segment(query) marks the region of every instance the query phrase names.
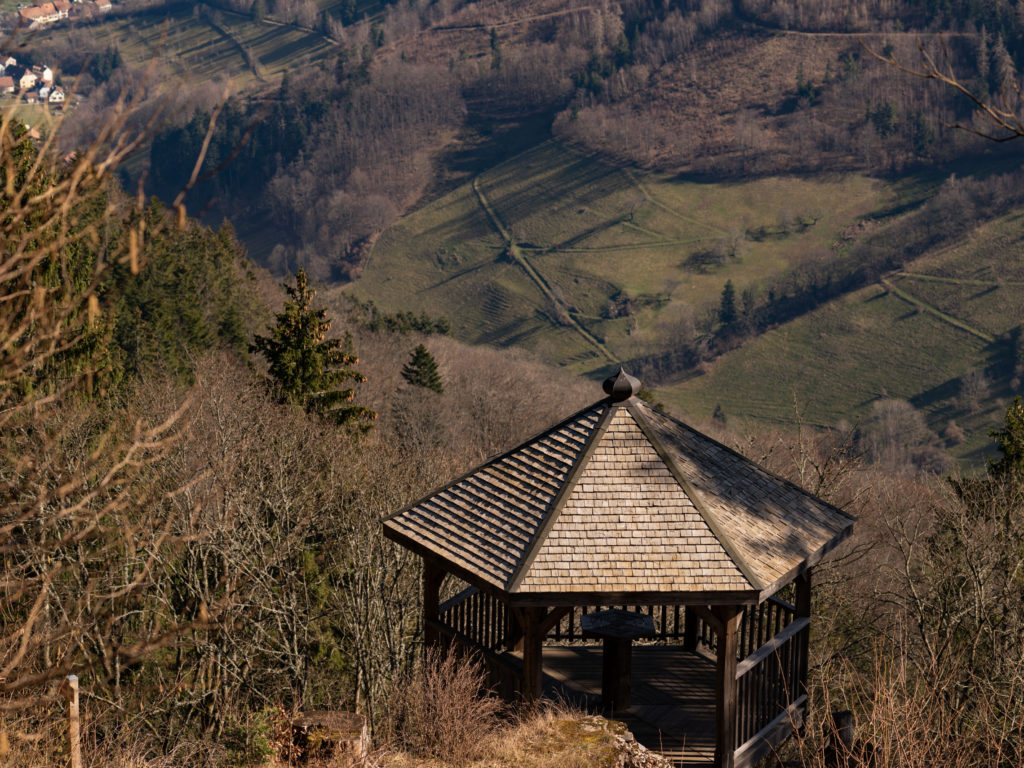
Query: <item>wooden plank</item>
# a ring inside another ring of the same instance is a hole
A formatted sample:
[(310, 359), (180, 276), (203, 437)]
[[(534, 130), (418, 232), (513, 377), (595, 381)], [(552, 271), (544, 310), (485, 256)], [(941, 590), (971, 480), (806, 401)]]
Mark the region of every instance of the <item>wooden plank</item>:
[[(801, 618), (805, 618), (809, 621), (811, 614), (812, 584), (812, 569), (809, 568), (795, 580), (796, 599), (795, 614)], [(798, 655), (797, 680), (802, 692), (807, 691), (809, 647), (809, 631), (803, 634), (799, 640), (797, 651)]]
[(802, 695), (763, 728), (734, 751), (732, 768), (748, 768), (756, 763), (770, 751), (776, 747), (786, 738), (802, 726), (803, 720), (803, 709), (807, 701), (807, 695)]
[(522, 676), (522, 665), (519, 659), (511, 653), (496, 653), (477, 644), (470, 637), (439, 621), (432, 621), (433, 629), (440, 635), (463, 646), (469, 651), (480, 654), (487, 663), (504, 669), (517, 676)]
[(545, 633), (541, 625), (545, 612), (543, 608), (528, 608), (523, 610), (523, 680), (522, 693), (525, 701), (532, 702), (540, 698), (542, 694), (543, 670), (543, 644)]
[(560, 623), (561, 619), (568, 613), (572, 611), (572, 606), (559, 606), (554, 608), (540, 621), (540, 630), (545, 636), (555, 626)]
[(479, 591), (477, 587), (471, 586), (445, 601), (439, 606), (439, 613), (442, 615), (463, 601), (469, 598), (474, 594)]
[(810, 620), (806, 618), (802, 618), (795, 621), (737, 665), (736, 670), (736, 676), (741, 677), (773, 654), (779, 648), (802, 630), (809, 626)]
[(422, 583), (423, 595), (423, 611), (422, 620), (424, 647), (428, 648), (437, 644), (438, 636), (434, 633), (430, 622), (440, 620), (440, 591), (446, 572), (440, 564), (431, 558), (424, 558), (423, 563)]
[(737, 714), (736, 710), (737, 698), (737, 682), (736, 678), (738, 627), (743, 612), (733, 606), (715, 606), (712, 611), (721, 629), (718, 635), (716, 658), (716, 739), (715, 762), (716, 768), (733, 768), (733, 760), (736, 740)]
[(523, 607), (547, 607), (552, 605), (569, 606), (607, 606), (623, 604), (634, 605), (649, 603), (672, 605), (748, 605), (757, 603), (758, 593), (753, 591), (731, 591), (715, 592), (711, 591), (691, 592), (563, 592), (541, 593), (513, 593), (507, 597), (512, 605)]
[[(724, 626), (721, 621), (720, 617), (710, 608), (704, 605), (696, 605), (687, 607), (694, 611), (703, 621), (707, 625), (717, 634), (721, 634), (724, 630)], [(737, 614), (740, 616), (743, 614)]]
[(767, 600), (791, 614), (796, 614), (796, 607), (791, 603), (775, 595), (771, 595)]

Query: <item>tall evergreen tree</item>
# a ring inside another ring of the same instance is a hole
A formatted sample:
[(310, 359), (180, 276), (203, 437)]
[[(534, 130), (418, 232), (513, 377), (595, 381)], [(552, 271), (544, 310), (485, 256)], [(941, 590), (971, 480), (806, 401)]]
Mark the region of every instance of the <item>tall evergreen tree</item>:
[(359, 360), (351, 351), (351, 338), (326, 338), (331, 325), (324, 309), (314, 309), (311, 304), (316, 292), (309, 287), (304, 270), (299, 269), (294, 286), (283, 285), (292, 300), (285, 302), (284, 311), (276, 315), (276, 324), (267, 336), (256, 336), (252, 349), (261, 353), (269, 363), (269, 373), (281, 401), (293, 403), (330, 418), (340, 424), (349, 422), (367, 430), (376, 414), (368, 408), (353, 403), (354, 387), (343, 388), (347, 382), (365, 382), (365, 377), (352, 367)]
[(1014, 479), (1018, 481), (1024, 480), (1024, 404), (1018, 395), (1006, 412), (1004, 428), (990, 432), (990, 436), (994, 439), (1002, 456), (997, 460), (990, 459), (988, 468), (990, 476), (999, 480)]
[(402, 368), (402, 374), (406, 381), (415, 386), (420, 386), (434, 391), (439, 394), (443, 393), (443, 384), (438, 371), (436, 360), (422, 343), (414, 349), (410, 361)]
[(719, 312), (719, 320), (724, 328), (730, 328), (738, 319), (736, 306), (735, 293), (735, 289), (731, 280), (728, 280), (723, 289), (721, 296)]

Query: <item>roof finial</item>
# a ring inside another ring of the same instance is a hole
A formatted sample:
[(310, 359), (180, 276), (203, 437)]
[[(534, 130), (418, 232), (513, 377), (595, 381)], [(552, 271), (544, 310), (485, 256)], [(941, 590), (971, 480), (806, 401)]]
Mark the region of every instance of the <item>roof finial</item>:
[(623, 401), (637, 394), (641, 388), (641, 384), (639, 380), (625, 372), (623, 368), (620, 366), (617, 373), (605, 380), (603, 384), (603, 388), (613, 402), (618, 402)]

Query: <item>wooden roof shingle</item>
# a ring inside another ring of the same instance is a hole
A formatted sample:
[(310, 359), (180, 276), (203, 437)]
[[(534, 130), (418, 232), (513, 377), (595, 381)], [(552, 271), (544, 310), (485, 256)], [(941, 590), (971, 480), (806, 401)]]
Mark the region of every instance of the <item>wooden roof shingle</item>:
[(385, 535), (425, 555), (442, 559), (470, 579), (516, 596), (543, 595), (654, 593), (675, 595), (748, 594), (751, 601), (769, 596), (848, 535), (855, 519), (672, 417), (656, 411), (634, 395), (640, 384), (622, 373), (605, 384), (609, 396), (385, 520)]

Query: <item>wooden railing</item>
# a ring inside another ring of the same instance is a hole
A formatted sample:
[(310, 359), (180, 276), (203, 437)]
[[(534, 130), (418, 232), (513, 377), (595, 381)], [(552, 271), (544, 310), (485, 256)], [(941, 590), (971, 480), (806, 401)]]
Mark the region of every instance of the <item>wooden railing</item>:
[(512, 619), (507, 605), (493, 596), (474, 587), (470, 587), (442, 604), (439, 611), (440, 621), (429, 621), (432, 628), (456, 648), (470, 657), (478, 658), (483, 665), (487, 678), (487, 686), (497, 695), (508, 701), (514, 700), (523, 689), (523, 675), (522, 662), (511, 654), (503, 650), (512, 628)]
[(796, 613), (794, 605), (773, 596), (758, 605), (752, 605), (745, 607), (739, 629), (738, 650), (738, 658), (742, 661), (766, 644), (794, 621)]
[(683, 640), (685, 636), (685, 610), (682, 605), (616, 604), (614, 605), (594, 605), (577, 607), (571, 610), (548, 632), (546, 639), (550, 641), (563, 642), (581, 641), (585, 639), (582, 634), (581, 619), (584, 615), (612, 608), (637, 612), (652, 617), (655, 627), (655, 633), (650, 639), (665, 641), (670, 640)]
[[(549, 632), (546, 640), (558, 642), (584, 641), (580, 621), (583, 615), (611, 608), (634, 611), (652, 617), (655, 627), (655, 632), (650, 639), (673, 644), (687, 642), (687, 622), (690, 623), (690, 642), (695, 648), (700, 646), (713, 653), (717, 650), (717, 636), (710, 624), (704, 621), (698, 612), (680, 605), (630, 604), (580, 606), (568, 612)], [(738, 660), (743, 660), (793, 622), (795, 615), (795, 608), (786, 601), (772, 597), (762, 603), (746, 607), (739, 627)]]
[(485, 593), (474, 587), (469, 587), (442, 604), (439, 611), (441, 622), (482, 648), (492, 651), (504, 651), (504, 644), (511, 631), (512, 617), (507, 605), (489, 593)]
[(808, 618), (795, 618), (739, 663), (736, 670), (737, 690), (736, 765), (750, 765), (799, 725), (806, 697), (801, 678), (806, 665), (807, 641), (810, 623)]
[[(792, 720), (802, 701), (801, 671), (806, 665), (808, 618), (797, 618), (794, 605), (772, 596), (760, 604), (745, 607), (738, 630), (737, 701), (737, 753), (752, 754), (753, 746), (766, 743), (773, 730), (786, 729), (785, 719)], [(500, 695), (510, 697), (522, 689), (522, 666), (520, 660), (506, 652), (517, 630), (511, 611), (506, 604), (492, 595), (470, 587), (442, 604), (439, 611), (440, 620), (429, 624), (442, 635), (468, 653), (479, 652), (487, 670), (489, 683)], [(546, 636), (547, 641), (568, 642), (584, 640), (581, 625), (582, 615), (610, 608), (636, 611), (652, 617), (655, 628), (653, 641), (688, 645), (714, 653), (717, 648), (717, 635), (697, 610), (677, 605), (619, 604), (575, 607), (554, 624)]]

